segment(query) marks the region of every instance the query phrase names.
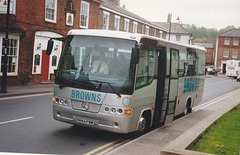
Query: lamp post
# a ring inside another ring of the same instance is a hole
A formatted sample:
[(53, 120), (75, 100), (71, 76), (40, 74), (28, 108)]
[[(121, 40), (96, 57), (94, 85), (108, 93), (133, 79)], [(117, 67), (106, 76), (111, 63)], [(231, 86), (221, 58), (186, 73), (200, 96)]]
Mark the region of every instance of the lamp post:
[(3, 93), (7, 93), (6, 85), (7, 81), (7, 55), (9, 50), (8, 45), (9, 40), (8, 39), (9, 24), (9, 20), (10, 4), (10, 0), (8, 0), (7, 5), (7, 12), (6, 27), (6, 32), (5, 43), (5, 47), (3, 51), (2, 50), (3, 60), (2, 58), (3, 62), (2, 75), (2, 85), (1, 90), (0, 92)]
[(168, 38), (170, 42), (171, 29), (172, 16), (171, 12), (170, 14), (169, 12), (167, 21), (169, 24), (169, 38)]

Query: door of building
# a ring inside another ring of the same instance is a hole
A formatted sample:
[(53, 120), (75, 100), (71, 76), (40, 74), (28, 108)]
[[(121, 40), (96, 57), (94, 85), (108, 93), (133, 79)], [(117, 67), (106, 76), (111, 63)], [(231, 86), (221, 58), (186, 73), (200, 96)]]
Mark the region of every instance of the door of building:
[(50, 56), (46, 54), (46, 52), (44, 49), (42, 52), (42, 62), (41, 67), (42, 65), (41, 70), (41, 80), (49, 80), (49, 62)]
[(226, 64), (224, 62), (223, 67), (222, 73), (226, 73)]

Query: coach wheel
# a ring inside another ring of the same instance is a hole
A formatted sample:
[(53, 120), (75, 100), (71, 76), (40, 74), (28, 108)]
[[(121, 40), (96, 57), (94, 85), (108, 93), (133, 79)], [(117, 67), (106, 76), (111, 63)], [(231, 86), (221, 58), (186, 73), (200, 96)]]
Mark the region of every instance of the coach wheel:
[(144, 115), (142, 116), (141, 117), (139, 121), (138, 129), (138, 133), (144, 133), (147, 127), (147, 120)]
[(136, 137), (140, 136), (148, 131), (150, 126), (150, 114), (148, 112), (144, 112), (144, 113), (140, 118), (138, 123), (138, 127), (137, 131), (132, 134), (135, 138)]
[(191, 104), (191, 100), (189, 99), (184, 110), (184, 115), (188, 115), (186, 114), (191, 113), (192, 110), (190, 106)]

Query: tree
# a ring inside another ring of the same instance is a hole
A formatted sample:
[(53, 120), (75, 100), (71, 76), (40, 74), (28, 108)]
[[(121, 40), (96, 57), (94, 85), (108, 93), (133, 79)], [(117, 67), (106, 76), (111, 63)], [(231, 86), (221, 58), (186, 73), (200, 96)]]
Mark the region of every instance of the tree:
[(193, 36), (193, 40), (199, 39), (202, 40), (214, 40), (218, 35), (234, 28), (236, 27), (232, 26), (227, 26), (226, 28), (218, 30), (215, 28), (211, 28), (199, 27), (193, 24), (192, 25), (188, 24), (184, 25), (184, 28), (188, 30)]

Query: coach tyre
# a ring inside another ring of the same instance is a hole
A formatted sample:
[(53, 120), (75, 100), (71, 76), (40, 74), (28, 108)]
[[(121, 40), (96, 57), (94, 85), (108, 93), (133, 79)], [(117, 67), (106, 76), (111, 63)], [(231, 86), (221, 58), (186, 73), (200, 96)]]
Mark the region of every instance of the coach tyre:
[(148, 112), (145, 111), (140, 118), (138, 124), (138, 128), (134, 135), (136, 136), (140, 136), (148, 131), (148, 130), (150, 126), (150, 116), (151, 118), (150, 114), (151, 116), (150, 112), (146, 111)]
[(190, 105), (191, 107), (191, 99), (188, 99), (186, 106), (184, 110), (184, 115), (188, 115), (186, 114), (191, 113), (191, 110), (192, 112)]

